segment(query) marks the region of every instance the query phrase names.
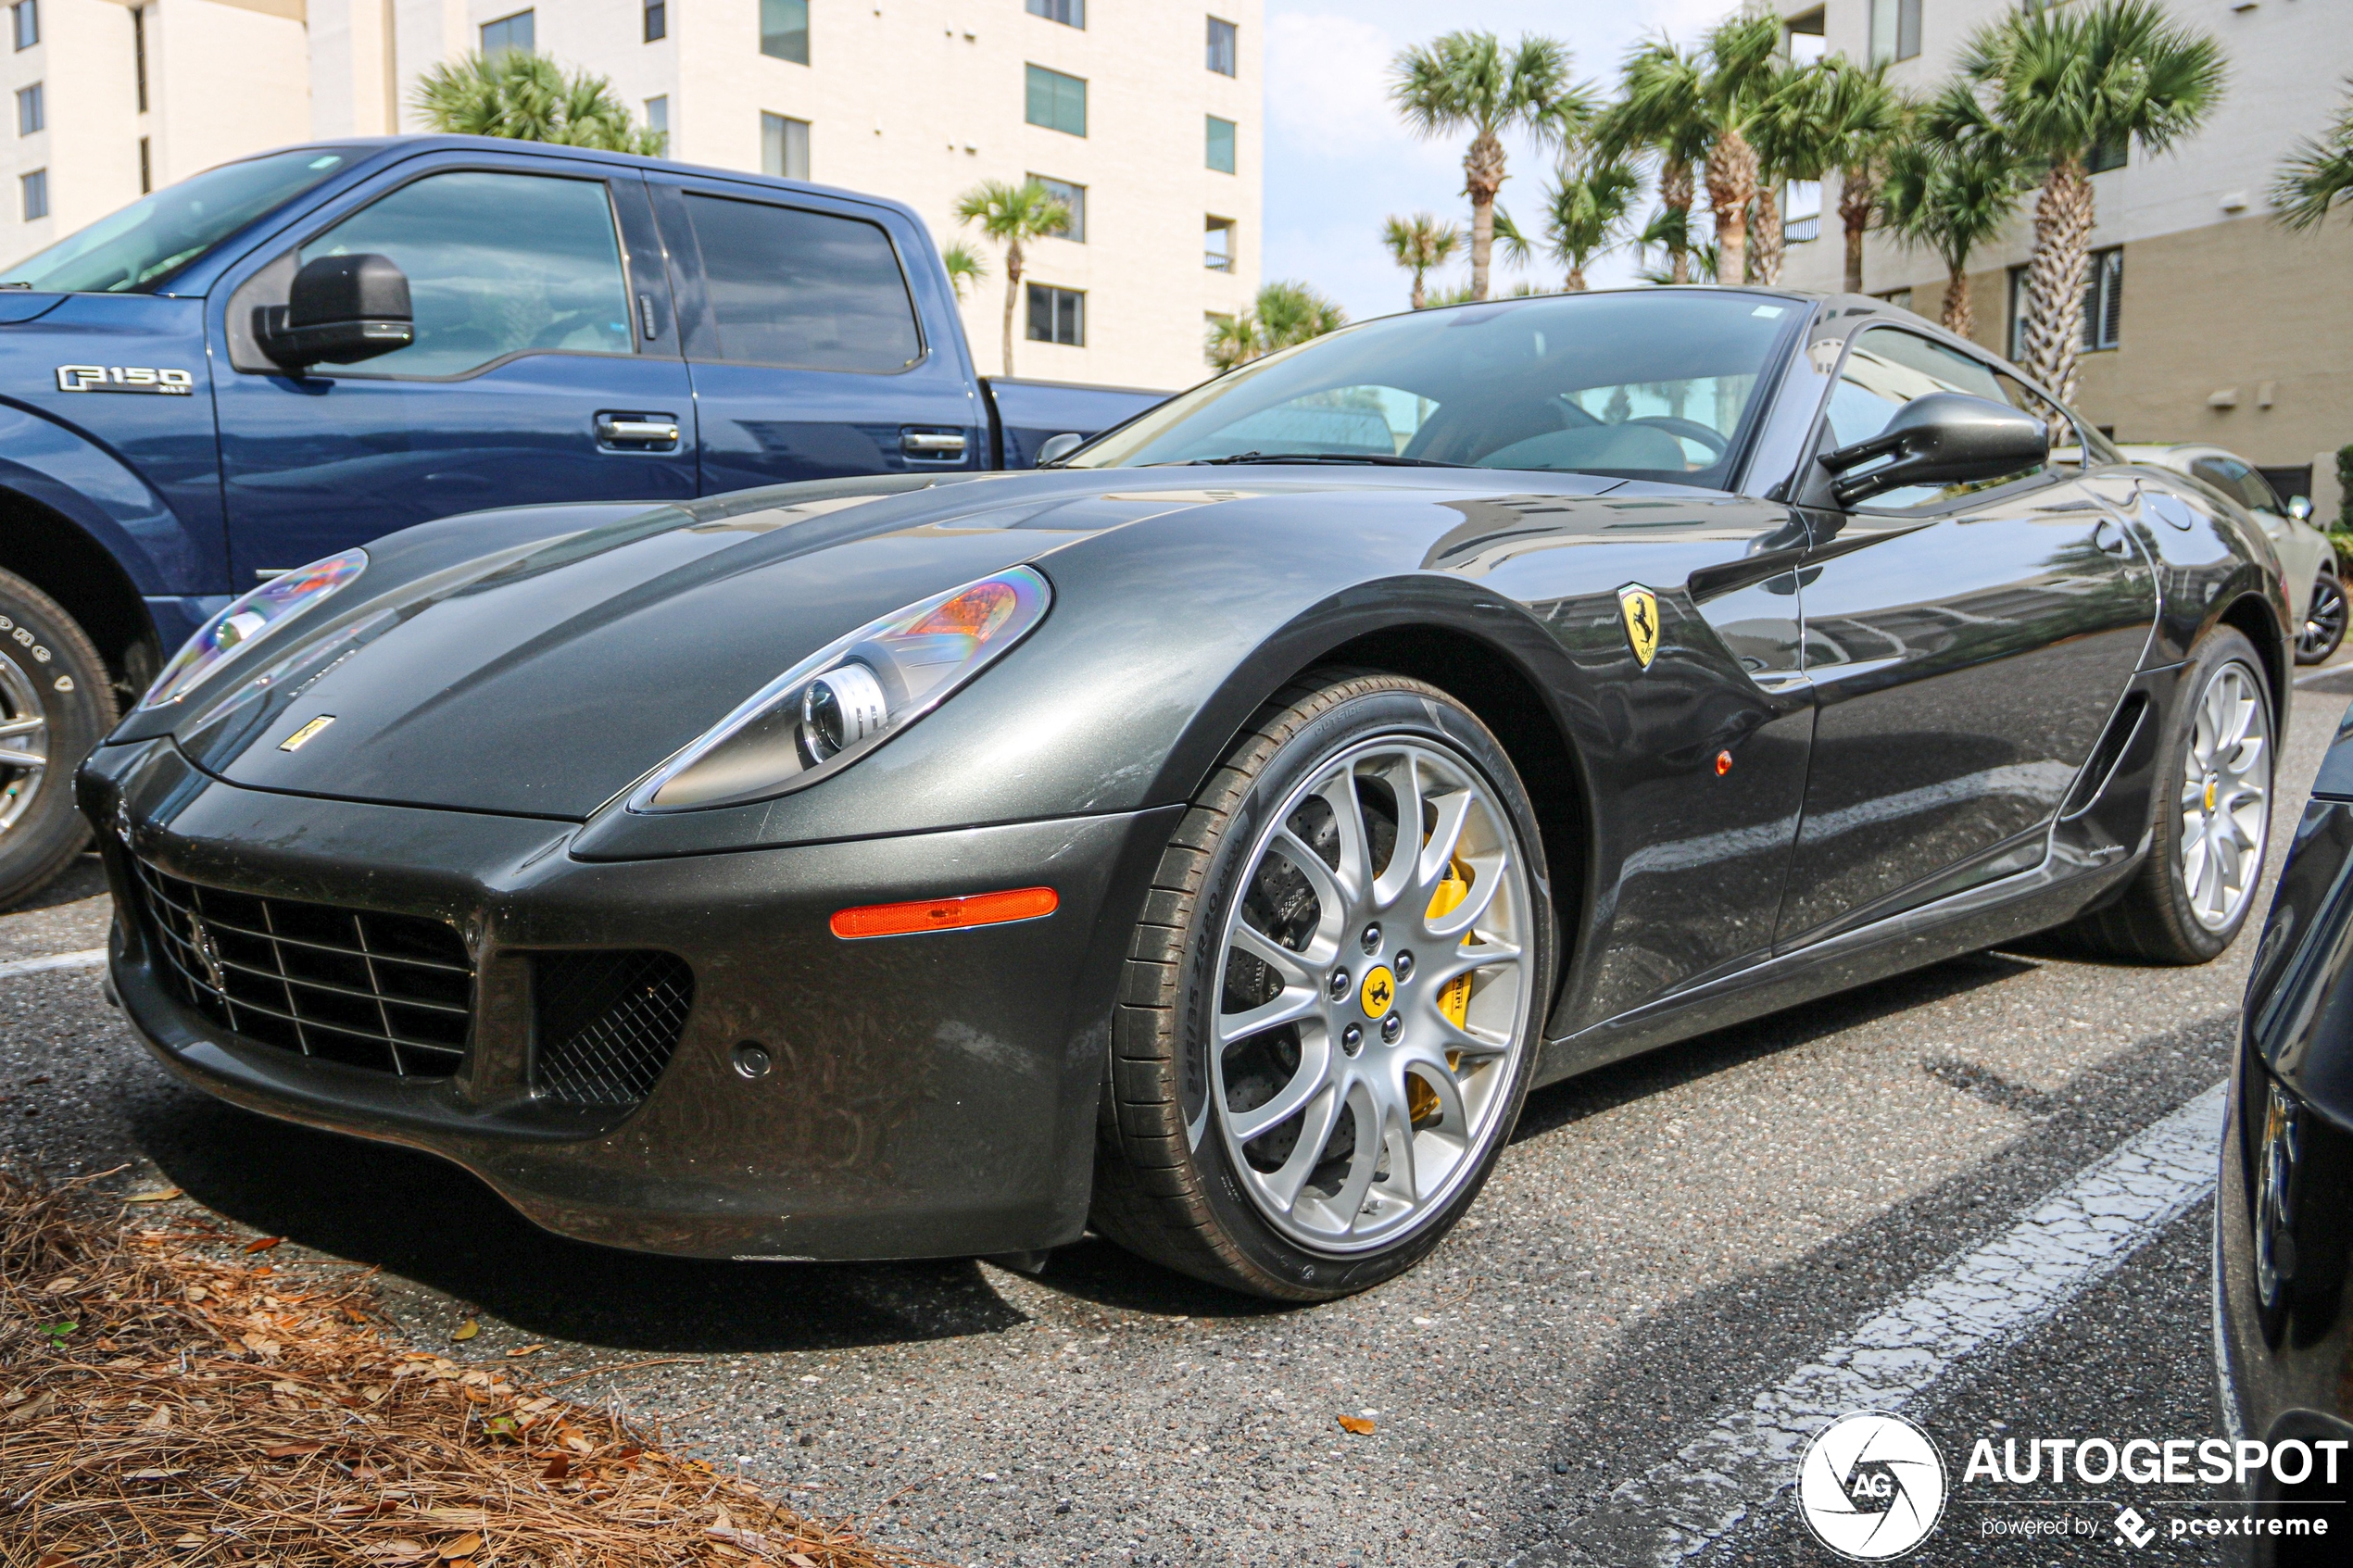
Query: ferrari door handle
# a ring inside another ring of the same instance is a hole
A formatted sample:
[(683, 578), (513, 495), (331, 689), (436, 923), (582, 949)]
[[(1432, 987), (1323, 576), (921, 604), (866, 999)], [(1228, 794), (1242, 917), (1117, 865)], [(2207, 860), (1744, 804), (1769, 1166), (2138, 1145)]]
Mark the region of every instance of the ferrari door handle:
[(967, 438), (963, 433), (951, 432), (904, 431), (902, 434), (900, 446), (903, 454), (928, 458), (952, 460), (963, 458), (967, 446)]
[(2120, 556), (2127, 554), (2129, 547), (2125, 534), (2121, 527), (2112, 520), (2103, 519), (2095, 527), (2093, 533), (2093, 541), (2096, 548), (2110, 555)]
[(596, 433), (599, 443), (642, 448), (673, 448), (680, 440), (680, 427), (674, 417), (656, 414), (599, 413), (595, 420)]

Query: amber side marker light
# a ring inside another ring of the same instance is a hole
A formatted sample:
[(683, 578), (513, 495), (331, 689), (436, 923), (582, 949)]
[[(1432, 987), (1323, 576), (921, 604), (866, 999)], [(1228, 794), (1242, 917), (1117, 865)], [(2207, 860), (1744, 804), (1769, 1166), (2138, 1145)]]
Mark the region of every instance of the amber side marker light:
[(962, 929), (1041, 918), (1054, 913), (1060, 901), (1054, 889), (1043, 886), (937, 899), (859, 907), (839, 910), (830, 918), (830, 929), (838, 938), (857, 939)]

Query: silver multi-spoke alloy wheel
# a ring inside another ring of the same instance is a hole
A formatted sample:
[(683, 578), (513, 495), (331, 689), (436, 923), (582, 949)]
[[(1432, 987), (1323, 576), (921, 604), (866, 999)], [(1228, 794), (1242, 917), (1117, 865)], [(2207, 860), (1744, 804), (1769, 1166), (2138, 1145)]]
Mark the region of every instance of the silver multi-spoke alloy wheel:
[(37, 688), (14, 660), (0, 659), (0, 835), (11, 830), (33, 804), (48, 771), (48, 718)]
[(2267, 841), (2272, 763), (2269, 705), (2251, 670), (2234, 660), (2219, 665), (2197, 698), (2191, 736), (2183, 759), (2180, 850), (2182, 884), (2196, 919), (2208, 931), (2224, 931), (2243, 914), (2261, 875)]
[(1532, 884), (1511, 817), (1477, 770), (1457, 755), (1420, 736), (1360, 740), (1308, 772), (1248, 848), (1243, 882), (1222, 923), (1204, 1120), (1213, 1122), (1252, 1206), (1286, 1239), (1313, 1252), (1348, 1254), (1392, 1245), (1441, 1213), (1504, 1130), (1536, 989)]

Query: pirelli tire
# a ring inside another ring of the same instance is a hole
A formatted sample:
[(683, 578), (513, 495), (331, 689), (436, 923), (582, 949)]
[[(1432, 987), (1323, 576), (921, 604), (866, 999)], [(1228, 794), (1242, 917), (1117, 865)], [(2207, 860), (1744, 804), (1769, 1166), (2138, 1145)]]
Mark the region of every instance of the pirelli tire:
[(1555, 960), (1554, 914), (1537, 822), (1509, 756), (1471, 710), (1437, 687), (1396, 675), (1323, 670), (1276, 696), (1202, 789), (1165, 848), (1130, 948), (1099, 1123), (1092, 1224), (1125, 1248), (1190, 1275), (1250, 1295), (1301, 1302), (1365, 1289), (1414, 1266), (1472, 1204), (1510, 1135), (1536, 1064)]
[(94, 645), (69, 614), (44, 592), (13, 573), (0, 570), (0, 909), (13, 907), (34, 895), (65, 869), (88, 843), (88, 829), (73, 800), (73, 772), (116, 721), (117, 712), (108, 673)]

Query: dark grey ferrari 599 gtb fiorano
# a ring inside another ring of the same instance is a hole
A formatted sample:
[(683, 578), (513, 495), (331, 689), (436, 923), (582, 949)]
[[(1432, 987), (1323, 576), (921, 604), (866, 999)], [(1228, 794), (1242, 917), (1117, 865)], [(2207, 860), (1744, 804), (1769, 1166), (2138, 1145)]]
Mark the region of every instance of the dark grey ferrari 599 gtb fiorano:
[(2183, 477), (2134, 465), (1998, 360), (1876, 301), (1677, 288), (1505, 301), (1374, 320), (1239, 369), (1031, 473), (890, 477), (786, 486), (674, 506), (512, 508), (416, 527), (281, 578), (230, 607), (182, 651), (79, 778), (118, 898), (112, 981), (158, 1059), (189, 1081), (258, 1111), (442, 1154), (563, 1235), (678, 1255), (843, 1259), (1038, 1251), (1097, 1229), (1146, 1256), (1240, 1290), (1302, 1299), (1364, 1288), (1422, 1257), (1476, 1198), (1531, 1086), (1944, 956), (2070, 923), (2089, 945), (2158, 963), (2211, 960), (2240, 930), (2260, 867), (2291, 640), (2271, 546)]

